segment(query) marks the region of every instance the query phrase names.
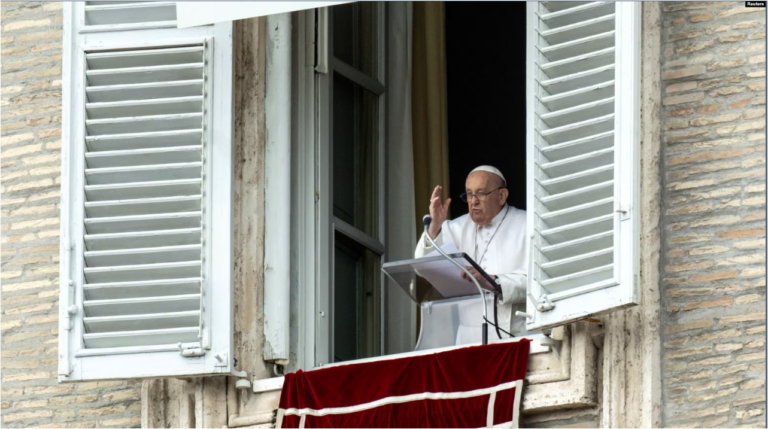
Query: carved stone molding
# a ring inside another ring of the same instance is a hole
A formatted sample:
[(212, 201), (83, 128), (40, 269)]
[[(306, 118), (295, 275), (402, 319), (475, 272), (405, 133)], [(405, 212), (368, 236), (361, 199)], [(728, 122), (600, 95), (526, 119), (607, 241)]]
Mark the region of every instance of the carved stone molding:
[(563, 338), (563, 342), (559, 359), (554, 352), (532, 355), (529, 361), (529, 373), (526, 378), (526, 385), (523, 394), (522, 412), (526, 414), (555, 410), (597, 406), (597, 385), (598, 375), (597, 352), (591, 336), (594, 323), (578, 322), (566, 328)]

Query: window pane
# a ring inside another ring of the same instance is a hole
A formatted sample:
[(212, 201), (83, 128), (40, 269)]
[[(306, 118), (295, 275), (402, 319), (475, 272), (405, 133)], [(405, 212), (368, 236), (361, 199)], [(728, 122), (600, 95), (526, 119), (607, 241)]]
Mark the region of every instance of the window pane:
[(377, 96), (335, 72), (333, 78), (333, 212), (335, 216), (354, 226), (373, 238), (378, 239), (378, 113)]
[(337, 362), (380, 355), (380, 276), (378, 268), (380, 261), (380, 256), (337, 233), (335, 237), (334, 264), (334, 316), (333, 320), (334, 340), (333, 361)]
[(344, 245), (337, 243), (335, 247), (334, 288), (334, 362), (345, 361), (358, 358), (358, 338), (359, 334), (357, 330), (358, 325), (357, 316), (357, 286), (361, 279), (361, 265), (359, 255)]
[(333, 19), (333, 55), (338, 59), (373, 77), (377, 77), (377, 53), (376, 32), (377, 28), (376, 11), (376, 2), (357, 2), (332, 7)]

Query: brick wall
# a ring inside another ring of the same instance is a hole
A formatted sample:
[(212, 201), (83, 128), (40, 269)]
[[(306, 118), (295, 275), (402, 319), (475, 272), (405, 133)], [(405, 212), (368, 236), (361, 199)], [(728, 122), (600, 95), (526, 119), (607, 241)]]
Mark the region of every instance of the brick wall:
[(70, 384), (57, 384), (59, 222), (61, 121), (62, 3), (2, 2), (0, 8), (2, 70), (0, 140), (0, 197), (2, 205), (1, 277), (2, 335), (2, 386), (1, 397), (2, 427), (100, 427), (105, 426), (140, 427), (140, 384), (135, 382), (109, 382)]
[(662, 134), (663, 182), (662, 306), (663, 327), (662, 378), (665, 427), (765, 427), (765, 203), (765, 66), (765, 9), (744, 8), (744, 2), (665, 2), (663, 6), (662, 53), (663, 129)]

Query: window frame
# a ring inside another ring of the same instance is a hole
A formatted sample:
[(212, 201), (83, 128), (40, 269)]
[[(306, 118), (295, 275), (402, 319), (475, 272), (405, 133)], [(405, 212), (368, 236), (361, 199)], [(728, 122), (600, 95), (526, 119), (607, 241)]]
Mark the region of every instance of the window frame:
[[(376, 2), (377, 37), (377, 77), (368, 76), (333, 56), (333, 18), (327, 7), (321, 18), (325, 21), (320, 26), (318, 33), (324, 45), (325, 72), (319, 72), (315, 75), (317, 91), (316, 105), (318, 122), (317, 133), (319, 192), (320, 197), (317, 202), (319, 239), (318, 246), (318, 276), (316, 287), (319, 311), (316, 315), (315, 367), (332, 363), (334, 338), (333, 331), (334, 264), (335, 234), (340, 232), (349, 239), (378, 254), (382, 262), (386, 261), (386, 207), (385, 192), (386, 164), (385, 160), (386, 122), (386, 82), (384, 77), (386, 68), (385, 25), (385, 8), (383, 2)], [(377, 150), (378, 172), (377, 183), (379, 215), (377, 220), (379, 239), (375, 239), (333, 215), (333, 187), (331, 182), (333, 169), (333, 73), (337, 73), (378, 96), (378, 121)], [(384, 350), (384, 274), (379, 272), (380, 291), (379, 295), (379, 348)]]
[[(291, 113), (294, 121), (292, 144), (292, 206), (297, 209), (291, 211), (292, 232), (292, 287), (296, 289), (293, 320), (298, 322), (291, 340), (291, 349), (296, 350), (296, 359), (290, 360), (287, 370), (310, 369), (331, 363), (333, 338), (332, 333), (333, 236), (337, 230), (355, 241), (381, 255), (382, 261), (386, 261), (386, 199), (385, 190), (386, 168), (386, 126), (385, 61), (386, 55), (385, 4), (377, 2), (378, 47), (377, 80), (372, 77), (364, 78), (363, 87), (369, 89), (378, 79), (378, 149), (378, 173), (379, 239), (366, 236), (354, 239), (356, 228), (336, 223), (332, 214), (331, 164), (332, 160), (330, 141), (332, 122), (331, 101), (333, 73), (339, 66), (332, 56), (332, 36), (328, 6), (295, 12), (295, 43), (293, 87), (296, 106)], [(385, 294), (383, 273), (378, 273), (381, 284), (380, 295), (379, 339), (381, 350), (384, 350)], [(341, 75), (357, 83), (361, 82), (345, 73)], [(352, 67), (347, 65), (345, 72)]]
[[(161, 29), (114, 31), (103, 33), (87, 31), (83, 28), (84, 3), (66, 3), (64, 9), (61, 215), (60, 264), (59, 353), (58, 378), (60, 382), (224, 373), (234, 371), (231, 358), (233, 350), (233, 223), (233, 159), (234, 127), (232, 107), (232, 22), (191, 29)], [(85, 127), (85, 52), (119, 49), (139, 49), (205, 43), (209, 70), (205, 89), (212, 92), (205, 107), (208, 112), (205, 134), (207, 142), (204, 149), (206, 194), (202, 203), (209, 208), (203, 216), (208, 230), (203, 233), (205, 254), (202, 289), (206, 310), (203, 321), (201, 347), (206, 351), (202, 357), (182, 357), (178, 345), (147, 346), (113, 349), (84, 349), (83, 341), (84, 226), (84, 147)]]
[[(328, 28), (328, 7), (297, 12), (294, 63), (298, 72), (293, 77), (294, 99), (298, 107), (293, 109), (294, 127), (292, 147), (292, 175), (293, 206), (291, 223), (295, 225), (292, 241), (292, 287), (296, 287), (296, 305), (292, 319), (299, 322), (293, 327), (299, 335), (292, 335), (291, 347), (297, 357), (288, 364), (287, 371), (306, 370), (330, 364), (330, 359), (320, 359), (330, 355), (331, 337), (322, 332), (329, 332), (329, 295), (321, 282), (328, 281), (333, 264), (327, 249), (332, 249), (330, 237), (333, 233), (333, 228), (324, 227), (330, 223), (330, 210), (320, 210), (324, 189), (329, 189), (329, 174), (323, 175), (321, 166), (330, 164), (330, 153), (321, 153), (321, 134), (329, 132), (324, 127), (331, 122), (329, 112), (318, 107), (329, 98), (329, 85), (321, 85), (323, 79), (330, 79), (332, 68), (328, 58), (330, 40)], [(540, 343), (538, 334), (530, 337), (538, 347), (550, 349), (551, 339)], [(640, 159), (637, 145), (631, 151), (637, 154), (631, 162), (635, 163)], [(385, 69), (386, 65), (381, 60), (378, 65)], [(637, 223), (639, 216), (632, 216), (633, 222)], [(533, 195), (529, 183), (528, 196)], [(385, 319), (380, 328), (386, 329)], [(385, 336), (382, 332), (382, 351)], [(382, 309), (382, 320), (387, 315)], [(567, 321), (556, 325), (564, 325), (572, 322)], [(386, 304), (384, 295), (381, 306)], [(385, 132), (386, 127), (382, 126), (381, 133)], [(635, 228), (635, 240), (639, 237)], [(623, 306), (634, 305), (631, 301)], [(635, 269), (623, 271), (632, 273)], [(380, 196), (386, 199), (385, 192)]]

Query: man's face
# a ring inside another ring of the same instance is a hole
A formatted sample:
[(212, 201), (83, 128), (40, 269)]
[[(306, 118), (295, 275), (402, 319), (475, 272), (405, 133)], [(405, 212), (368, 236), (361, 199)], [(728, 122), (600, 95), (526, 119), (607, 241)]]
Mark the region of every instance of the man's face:
[[(485, 198), (485, 201), (480, 201), (478, 197), (473, 197), (468, 200), (469, 212), (471, 219), (478, 225), (488, 225), (492, 220), (501, 210), (506, 200), (506, 189), (501, 189), (491, 193)], [(465, 191), (467, 194), (488, 193), (502, 186), (502, 182), (500, 178), (494, 174), (484, 171), (477, 171), (470, 174), (467, 178), (465, 184)]]

